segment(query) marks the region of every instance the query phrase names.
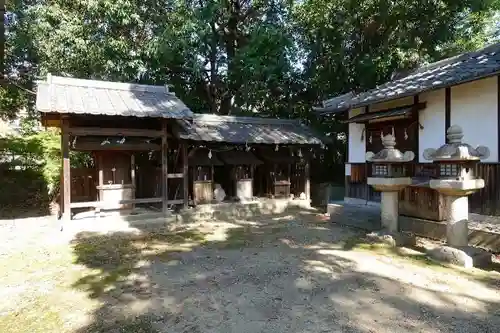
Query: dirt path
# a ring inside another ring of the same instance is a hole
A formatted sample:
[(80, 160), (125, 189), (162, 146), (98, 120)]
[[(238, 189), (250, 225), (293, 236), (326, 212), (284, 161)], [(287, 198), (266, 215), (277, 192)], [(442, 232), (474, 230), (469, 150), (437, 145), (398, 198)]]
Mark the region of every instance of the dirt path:
[[(59, 272), (59, 282), (65, 289), (45, 287), (46, 302), (55, 302), (52, 309), (60, 318), (65, 332), (246, 332), (361, 332), (500, 332), (500, 292), (494, 280), (483, 281), (457, 274), (450, 270), (418, 265), (409, 261), (362, 251), (344, 250), (343, 241), (355, 236), (355, 231), (315, 222), (312, 216), (289, 216), (274, 220), (238, 221), (200, 224), (194, 229), (174, 234), (157, 234), (141, 241), (115, 236), (92, 236), (80, 239), (65, 249), (58, 245), (58, 251), (46, 250), (46, 256), (58, 263), (68, 261), (68, 252), (73, 262), (58, 265), (59, 271), (44, 274), (44, 280)], [(9, 280), (10, 292), (7, 303), (22, 302), (18, 297), (26, 297), (26, 292), (14, 292), (32, 284), (34, 280), (24, 279), (17, 282), (10, 272), (0, 280), (0, 294), (6, 294), (5, 281)], [(8, 313), (4, 304), (4, 313), (0, 312), (0, 329)], [(65, 296), (62, 300), (63, 306), (57, 303), (57, 293)], [(65, 264), (71, 273), (60, 273)], [(71, 304), (68, 295), (73, 295), (75, 304)], [(71, 313), (72, 305), (80, 310)]]

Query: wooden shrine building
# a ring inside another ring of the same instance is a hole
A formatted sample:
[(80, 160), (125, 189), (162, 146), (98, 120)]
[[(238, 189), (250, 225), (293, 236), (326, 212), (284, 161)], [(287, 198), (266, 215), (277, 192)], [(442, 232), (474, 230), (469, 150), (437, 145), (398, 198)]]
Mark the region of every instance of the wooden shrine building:
[[(44, 126), (61, 128), (62, 165), (60, 207), (64, 219), (71, 219), (72, 211), (83, 210), (130, 212), (135, 206), (144, 205), (167, 212), (174, 207), (210, 203), (214, 201), (214, 189), (216, 184), (224, 189), (227, 200), (239, 199), (251, 200), (255, 197), (288, 197), (292, 194), (307, 200), (310, 198), (309, 163), (313, 151), (318, 149), (326, 143), (324, 137), (317, 135), (308, 127), (295, 120), (283, 120), (262, 118), (222, 116), (192, 113), (187, 106), (165, 87), (67, 78), (48, 75), (47, 80), (38, 83), (37, 106)], [(91, 154), (94, 167), (86, 176), (71, 168), (70, 151), (85, 152)], [(268, 158), (274, 154), (282, 157), (287, 164), (284, 175), (276, 160)], [(94, 189), (86, 195), (79, 194), (83, 182)]]
[[(64, 219), (71, 219), (71, 209), (82, 208), (109, 209), (126, 208), (130, 205), (141, 203), (161, 203), (165, 213), (169, 204), (177, 203), (169, 201), (168, 190), (170, 179), (186, 179), (187, 171), (171, 173), (168, 169), (168, 144), (172, 136), (172, 122), (178, 119), (190, 120), (194, 114), (165, 86), (153, 86), (57, 77), (49, 74), (46, 81), (38, 83), (37, 101), (36, 106), (42, 117), (43, 125), (49, 127), (59, 127), (61, 132), (62, 169), (61, 188), (61, 210)], [(91, 152), (98, 172), (97, 192), (98, 196), (95, 201), (81, 202), (71, 202), (71, 189), (70, 150)], [(135, 198), (137, 184), (136, 165), (137, 153), (159, 152), (161, 168), (161, 193), (158, 197)], [(186, 155), (185, 146), (180, 149)]]
[[(179, 127), (174, 132), (177, 137), (192, 149), (203, 147), (224, 162), (224, 166), (215, 166), (213, 180), (222, 186), (229, 198), (238, 197), (237, 192), (238, 188), (255, 197), (287, 197), (291, 194), (298, 198), (302, 194), (308, 201), (310, 197), (310, 159), (314, 156), (313, 152), (329, 142), (327, 138), (317, 134), (309, 127), (302, 124), (297, 120), (288, 120), (250, 117), (222, 116), (207, 114), (193, 114), (193, 121), (185, 120), (177, 120)], [(274, 155), (280, 158), (269, 158)], [(282, 173), (284, 162), (286, 167)]]

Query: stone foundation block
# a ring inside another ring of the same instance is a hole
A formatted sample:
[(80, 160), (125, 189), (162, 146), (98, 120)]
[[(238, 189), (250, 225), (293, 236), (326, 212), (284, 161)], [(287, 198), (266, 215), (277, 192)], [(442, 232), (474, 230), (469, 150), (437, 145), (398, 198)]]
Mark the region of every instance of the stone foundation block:
[(428, 257), (434, 260), (455, 265), (466, 268), (479, 267), (483, 267), (491, 264), (492, 260), (492, 254), (487, 251), (480, 249), (472, 247), (459, 247), (459, 248), (447, 246), (441, 246), (434, 248), (427, 251)]
[(367, 239), (372, 243), (384, 244), (390, 246), (395, 247), (416, 246), (416, 236), (407, 233), (395, 232), (391, 232), (384, 230), (381, 231), (373, 232), (367, 235)]

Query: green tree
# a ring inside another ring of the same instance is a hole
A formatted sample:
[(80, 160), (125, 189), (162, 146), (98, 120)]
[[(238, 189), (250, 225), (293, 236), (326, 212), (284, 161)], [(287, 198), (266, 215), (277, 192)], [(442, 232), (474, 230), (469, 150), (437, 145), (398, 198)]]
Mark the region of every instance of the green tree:
[(276, 0), (272, 1), (229, 1), (225, 0), (213, 1), (174, 1), (173, 10), (169, 13), (163, 34), (157, 38), (153, 49), (172, 83), (181, 87), (187, 100), (192, 96), (196, 96), (195, 109), (199, 111), (207, 111), (221, 114), (263, 112), (275, 114), (289, 104), (295, 72), (293, 66), (296, 50), (291, 33), (290, 14), (293, 6), (289, 2)]
[(296, 7), (294, 15), (302, 49), (306, 51), (304, 59), (304, 74), (308, 83), (309, 99), (317, 101), (337, 93), (368, 89), (388, 80), (397, 70), (408, 70), (424, 63), (483, 46), (487, 39), (485, 27), (498, 7), (497, 0), (450, 0), (428, 1), (384, 0), (306, 0)]

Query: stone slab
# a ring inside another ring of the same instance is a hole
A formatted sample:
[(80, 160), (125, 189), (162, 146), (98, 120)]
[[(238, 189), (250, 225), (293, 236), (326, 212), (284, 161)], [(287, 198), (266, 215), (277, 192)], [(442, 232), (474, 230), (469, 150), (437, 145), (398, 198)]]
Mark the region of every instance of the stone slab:
[[(357, 200), (340, 201), (328, 204), (328, 210), (331, 222), (361, 229), (368, 231), (375, 231), (381, 229), (380, 216), (380, 203), (370, 202), (365, 206), (364, 200), (355, 199)], [(473, 213), (469, 214), (468, 239), (469, 246), (480, 247), (495, 252), (500, 252), (500, 216), (488, 216)], [(419, 236), (437, 240), (446, 240), (446, 222), (440, 222), (404, 216), (399, 215), (399, 231), (412, 233)]]
[[(470, 214), (468, 233), (468, 244), (471, 246), (483, 248), (495, 252), (500, 252), (500, 233), (497, 228), (493, 229), (490, 224), (481, 225), (484, 223), (473, 220), (475, 214)], [(412, 217), (400, 216), (399, 219), (400, 230), (414, 233), (415, 235), (437, 240), (446, 241), (446, 222), (440, 222), (415, 218)]]
[(227, 202), (215, 204), (205, 204), (181, 211), (177, 213), (172, 212), (165, 216), (162, 212), (159, 212), (140, 208), (136, 209), (137, 214), (121, 215), (100, 213), (102, 214), (97, 215), (92, 211), (77, 214), (74, 219), (64, 224), (64, 229), (69, 232), (75, 233), (81, 231), (110, 232), (121, 231), (153, 230), (156, 228), (162, 228), (177, 225), (215, 220), (227, 220), (259, 218), (264, 216), (275, 217), (284, 214), (293, 214), (302, 211), (318, 212), (311, 208), (309, 200), (274, 199), (260, 198), (251, 202)]
[(448, 246), (441, 246), (434, 248), (427, 251), (428, 257), (434, 260), (441, 262), (447, 263), (466, 268), (479, 267), (484, 267), (489, 265), (492, 261), (492, 254), (484, 250), (472, 247), (466, 247), (456, 248)]
[(368, 205), (360, 205), (344, 204), (340, 202), (328, 204), (327, 210), (330, 215), (330, 222), (338, 224), (370, 231), (381, 230), (381, 220), (380, 207)]
[(413, 234), (397, 232), (391, 232), (386, 230), (382, 230), (367, 234), (367, 239), (372, 243), (376, 243), (383, 244), (394, 247), (410, 247), (416, 245), (416, 238)]

